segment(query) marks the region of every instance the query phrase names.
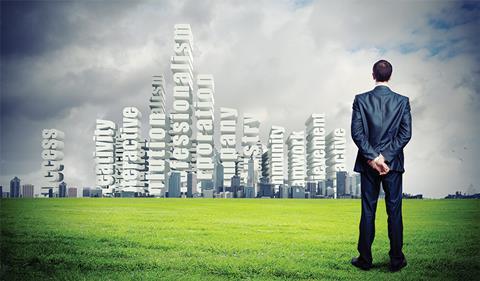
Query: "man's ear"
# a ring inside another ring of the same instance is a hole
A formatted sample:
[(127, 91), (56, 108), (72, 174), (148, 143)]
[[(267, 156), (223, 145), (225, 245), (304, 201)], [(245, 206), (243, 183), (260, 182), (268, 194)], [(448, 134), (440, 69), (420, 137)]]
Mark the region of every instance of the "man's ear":
[(374, 73), (372, 71), (372, 76), (373, 80), (376, 80)]

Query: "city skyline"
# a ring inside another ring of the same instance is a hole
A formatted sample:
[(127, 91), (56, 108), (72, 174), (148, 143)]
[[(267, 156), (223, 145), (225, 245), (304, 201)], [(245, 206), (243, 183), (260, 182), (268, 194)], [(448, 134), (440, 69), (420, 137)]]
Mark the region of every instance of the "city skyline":
[[(261, 122), (260, 139), (266, 144), (270, 125), (277, 124), (286, 127), (285, 135), (303, 129), (303, 123), (311, 112), (325, 112), (327, 117), (327, 131), (331, 132), (332, 126), (345, 128), (347, 137), (347, 171), (351, 171), (356, 150), (349, 136), (351, 105), (354, 95), (372, 88), (374, 82), (370, 79), (371, 65), (378, 58), (389, 58), (394, 66), (392, 89), (412, 99), (413, 133), (412, 143), (406, 149), (405, 193), (422, 193), (429, 197), (442, 197), (457, 190), (473, 193), (479, 189), (476, 161), (480, 150), (475, 138), (480, 133), (477, 127), (479, 102), (477, 93), (478, 83), (472, 76), (478, 69), (478, 56), (473, 48), (475, 41), (470, 30), (479, 20), (474, 18), (477, 9), (468, 5), (447, 3), (423, 3), (408, 16), (410, 21), (394, 14), (391, 20), (402, 23), (379, 38), (366, 34), (351, 36), (347, 26), (338, 26), (336, 34), (320, 25), (329, 18), (318, 2), (277, 3), (265, 2), (259, 5), (245, 4), (245, 10), (218, 14), (230, 4), (183, 2), (179, 4), (123, 4), (111, 9), (99, 4), (50, 4), (20, 8), (48, 19), (49, 25), (40, 25), (35, 46), (20, 45), (21, 40), (4, 31), (8, 26), (2, 25), (2, 46), (2, 151), (0, 184), (4, 186), (16, 175), (35, 186), (41, 176), (39, 164), (41, 128), (57, 128), (65, 131), (65, 181), (74, 186), (93, 186), (94, 169), (90, 155), (93, 148), (91, 137), (97, 119), (110, 119), (121, 125), (119, 110), (128, 105), (138, 106), (143, 115), (142, 123), (147, 124), (151, 77), (154, 73), (165, 73), (169, 92), (172, 88), (169, 60), (172, 43), (172, 26), (178, 22), (189, 22), (196, 37), (195, 64), (201, 72), (214, 74), (216, 90), (215, 110), (220, 111), (217, 105), (255, 114)], [(164, 15), (161, 20), (141, 21), (150, 8)], [(89, 13), (87, 18), (72, 25), (62, 24), (69, 16)], [(127, 27), (126, 22), (133, 19), (135, 25), (125, 29), (125, 36), (111, 27), (113, 23)], [(31, 24), (24, 16), (7, 23), (17, 24), (21, 30)], [(341, 12), (343, 7), (332, 4), (330, 9), (348, 21), (348, 12)], [(363, 25), (368, 26), (375, 10), (361, 18)], [(69, 31), (52, 32), (52, 26), (65, 26)], [(46, 41), (45, 34), (54, 34), (58, 40)], [(438, 162), (439, 168), (433, 171), (427, 163)], [(405, 10), (404, 4), (395, 4), (399, 10)], [(191, 14), (188, 9), (206, 12)], [(367, 5), (356, 8), (368, 11)], [(91, 32), (94, 27), (103, 33)], [(252, 27), (256, 22), (261, 28)]]

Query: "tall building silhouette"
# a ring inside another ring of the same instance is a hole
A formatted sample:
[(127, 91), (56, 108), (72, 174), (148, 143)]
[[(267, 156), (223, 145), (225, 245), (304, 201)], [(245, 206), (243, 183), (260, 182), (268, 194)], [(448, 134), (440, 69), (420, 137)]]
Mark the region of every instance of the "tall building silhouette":
[(254, 187), (254, 189), (255, 189), (257, 178), (256, 176), (255, 163), (252, 155), (249, 160), (248, 163), (248, 171), (247, 182), (247, 186)]
[(181, 175), (179, 171), (171, 171), (168, 183), (169, 184), (168, 195), (169, 198), (177, 198), (181, 196)]
[(220, 157), (220, 153), (218, 153), (215, 149), (214, 156), (214, 186), (215, 192), (222, 192), (224, 188), (224, 167)]
[(337, 197), (342, 197), (346, 196), (347, 192), (347, 172), (343, 171), (340, 171), (336, 173), (336, 183), (337, 193)]
[(197, 174), (192, 171), (188, 171), (187, 174), (187, 197), (192, 198), (194, 193), (197, 193)]
[(65, 182), (61, 182), (59, 185), (59, 197), (66, 197), (67, 189), (67, 184)]
[(14, 177), (10, 182), (10, 197), (12, 198), (16, 198), (20, 197), (20, 182), (21, 182), (19, 178), (18, 177)]

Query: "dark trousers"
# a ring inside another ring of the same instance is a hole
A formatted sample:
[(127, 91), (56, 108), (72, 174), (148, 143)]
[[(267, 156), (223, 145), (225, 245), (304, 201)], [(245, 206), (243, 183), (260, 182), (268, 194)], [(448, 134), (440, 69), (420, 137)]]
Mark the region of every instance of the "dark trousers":
[(361, 200), (362, 204), (361, 219), (359, 227), (360, 232), (358, 244), (358, 250), (360, 254), (360, 258), (369, 264), (372, 264), (372, 258), (371, 247), (374, 240), (375, 232), (375, 217), (377, 204), (380, 188), (380, 184), (382, 184), (385, 192), (385, 197), (386, 209), (388, 217), (388, 234), (390, 242), (390, 249), (389, 254), (392, 265), (399, 265), (405, 257), (402, 251), (403, 241), (402, 204), (402, 172), (391, 171), (385, 175), (380, 176), (375, 170), (371, 169), (361, 173)]

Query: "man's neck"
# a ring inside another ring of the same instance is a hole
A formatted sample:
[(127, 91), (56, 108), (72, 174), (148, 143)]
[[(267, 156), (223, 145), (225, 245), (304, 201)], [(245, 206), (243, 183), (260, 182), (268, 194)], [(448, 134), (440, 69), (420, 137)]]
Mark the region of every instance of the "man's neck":
[(387, 81), (381, 82), (376, 81), (375, 84), (375, 86), (386, 86), (390, 88), (390, 86)]

